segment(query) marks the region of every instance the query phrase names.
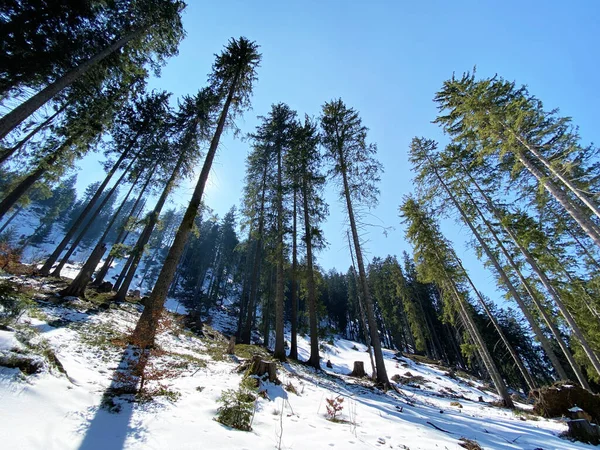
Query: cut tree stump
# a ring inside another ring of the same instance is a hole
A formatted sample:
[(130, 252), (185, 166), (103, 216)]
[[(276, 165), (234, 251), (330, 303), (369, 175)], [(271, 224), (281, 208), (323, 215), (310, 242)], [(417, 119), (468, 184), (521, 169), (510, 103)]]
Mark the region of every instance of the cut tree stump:
[(250, 366), (249, 374), (258, 376), (259, 378), (263, 378), (266, 374), (268, 377), (268, 381), (279, 384), (276, 373), (276, 363), (273, 361), (266, 361), (262, 359), (260, 355), (253, 355)]
[(236, 354), (235, 353), (235, 348), (236, 338), (235, 336), (231, 336), (228, 345), (227, 354), (232, 355)]
[(350, 376), (362, 378), (367, 376), (364, 369), (364, 362), (362, 361), (355, 361), (354, 364), (353, 370), (350, 375)]
[(584, 419), (578, 419), (574, 420), (567, 422), (569, 428), (568, 433), (569, 437), (576, 439), (577, 441), (589, 443), (595, 445), (600, 444), (600, 427), (595, 424), (591, 424), (588, 420)]

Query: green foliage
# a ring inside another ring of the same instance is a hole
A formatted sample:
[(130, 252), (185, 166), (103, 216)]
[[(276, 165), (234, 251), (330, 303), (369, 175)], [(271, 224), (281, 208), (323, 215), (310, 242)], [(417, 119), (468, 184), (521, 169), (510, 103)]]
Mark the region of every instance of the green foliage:
[(246, 388), (241, 387), (237, 390), (229, 389), (222, 392), (218, 402), (223, 405), (218, 408), (216, 420), (225, 425), (243, 431), (251, 431), (252, 420), (254, 415), (256, 396)]
[(10, 282), (2, 282), (0, 285), (0, 325), (6, 326), (17, 321), (22, 315), (34, 305), (34, 301), (30, 298), (17, 290)]

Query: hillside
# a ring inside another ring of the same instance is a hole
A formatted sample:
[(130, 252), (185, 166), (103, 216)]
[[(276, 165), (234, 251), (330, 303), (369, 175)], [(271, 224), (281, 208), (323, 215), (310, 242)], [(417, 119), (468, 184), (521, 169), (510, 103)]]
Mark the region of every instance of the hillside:
[[(22, 277), (12, 279), (36, 299), (35, 306), (19, 319), (18, 326), (0, 331), (0, 351), (3, 357), (36, 354), (33, 358), (36, 373), (25, 375), (19, 369), (0, 367), (0, 398), (5, 412), (0, 437), (4, 449), (193, 449), (197, 448), (224, 449), (313, 449), (350, 448), (449, 449), (472, 448), (461, 437), (476, 442), (484, 449), (580, 449), (592, 447), (560, 438), (567, 426), (560, 421), (541, 419), (525, 412), (532, 407), (519, 402), (520, 413), (493, 406), (498, 397), (481, 382), (411, 355), (400, 356), (387, 349), (385, 354), (388, 373), (398, 382), (396, 391), (381, 392), (368, 380), (349, 377), (354, 361), (363, 361), (368, 373), (370, 365), (365, 345), (342, 339), (322, 343), (322, 372), (318, 373), (296, 362), (279, 364), (277, 374), (281, 384), (261, 383), (250, 432), (234, 430), (215, 421), (221, 392), (239, 387), (243, 377), (236, 369), (260, 347), (236, 346), (236, 356), (226, 354), (227, 340), (221, 332), (227, 333), (231, 318), (225, 309), (214, 311), (213, 329), (207, 325), (201, 338), (182, 327), (182, 315), (171, 312), (163, 322), (156, 353), (149, 362), (157, 379), (147, 381), (148, 398), (136, 402), (131, 394), (105, 396), (118, 382), (117, 370), (125, 352), (125, 336), (135, 323), (142, 308), (139, 304), (102, 305), (102, 296), (91, 300), (71, 299), (61, 303), (53, 294), (62, 283)], [(343, 398), (341, 414), (335, 422), (327, 420), (326, 399)], [(305, 337), (299, 336), (300, 359), (308, 358), (309, 344)], [(170, 309), (180, 309), (175, 301), (170, 301)]]

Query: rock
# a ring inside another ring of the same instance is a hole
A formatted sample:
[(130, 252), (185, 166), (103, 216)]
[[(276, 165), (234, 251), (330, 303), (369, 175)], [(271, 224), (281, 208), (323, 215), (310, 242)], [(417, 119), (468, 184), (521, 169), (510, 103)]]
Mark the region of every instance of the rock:
[(326, 367), (331, 368), (333, 368), (332, 364), (330, 360), (328, 360), (326, 364)]
[(130, 296), (135, 300), (141, 300), (141, 291), (139, 289), (131, 292)]

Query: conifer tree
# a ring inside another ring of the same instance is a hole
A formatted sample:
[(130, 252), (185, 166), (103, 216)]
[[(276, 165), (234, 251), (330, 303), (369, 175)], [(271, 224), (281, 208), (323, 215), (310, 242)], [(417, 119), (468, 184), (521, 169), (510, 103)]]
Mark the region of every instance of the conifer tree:
[(231, 120), (249, 106), (253, 85), (256, 80), (256, 69), (260, 61), (260, 56), (257, 45), (243, 37), (236, 39), (231, 39), (223, 52), (217, 56), (210, 79), (212, 90), (223, 103), (222, 108), (213, 137), (202, 168), (199, 179), (183, 219), (149, 299), (134, 332), (134, 340), (144, 347), (153, 343), (159, 318), (170, 286), (200, 205), (204, 189), (221, 136), (227, 122)]
[(382, 166), (373, 158), (376, 151), (376, 145), (366, 143), (367, 128), (363, 125), (358, 113), (344, 104), (341, 99), (329, 102), (324, 105), (321, 118), (322, 140), (326, 156), (331, 162), (332, 167), (331, 174), (341, 180), (340, 197), (345, 200), (357, 262), (360, 287), (365, 304), (366, 313), (374, 352), (377, 372), (377, 381), (385, 387), (390, 386), (385, 367), (380, 338), (377, 328), (373, 304), (369, 290), (355, 215), (354, 204), (363, 202), (372, 205), (376, 203), (378, 191), (376, 184), (379, 179), (379, 174)]

